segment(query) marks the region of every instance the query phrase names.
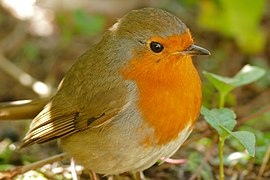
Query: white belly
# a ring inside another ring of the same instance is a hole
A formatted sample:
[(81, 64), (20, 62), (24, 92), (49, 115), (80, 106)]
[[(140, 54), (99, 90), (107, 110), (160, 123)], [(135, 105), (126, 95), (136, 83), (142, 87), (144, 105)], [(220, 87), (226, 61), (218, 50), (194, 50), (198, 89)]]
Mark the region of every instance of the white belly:
[[(148, 126), (145, 122), (143, 124), (141, 114), (137, 110), (136, 104), (137, 106), (136, 96), (134, 96), (136, 90), (135, 85), (131, 83), (128, 86), (131, 94), (125, 108), (109, 123), (101, 127), (78, 132), (61, 140), (61, 145), (65, 151), (73, 157), (77, 163), (100, 174), (111, 175), (118, 174), (129, 171), (141, 171), (146, 169), (153, 165), (158, 160), (162, 157), (168, 158), (176, 151), (187, 138), (191, 131), (191, 125), (188, 126), (179, 133), (177, 138), (165, 145), (158, 145), (154, 136), (154, 130)], [(152, 137), (151, 142), (151, 146), (144, 145), (143, 140), (147, 137)]]
[[(129, 171), (141, 171), (150, 167), (158, 160), (162, 157), (168, 158), (179, 148), (191, 132), (190, 126), (186, 127), (178, 136), (175, 140), (165, 145), (156, 145), (152, 142), (153, 146), (144, 146), (142, 141), (146, 135), (154, 136), (153, 130), (149, 127), (143, 126), (141, 120), (135, 120), (132, 118), (138, 118), (138, 116), (132, 112), (121, 113), (129, 115), (126, 117), (119, 117), (119, 119), (104, 127), (82, 131), (61, 140), (61, 145), (65, 151), (73, 157), (77, 163), (82, 165), (86, 168), (93, 170), (97, 173), (109, 175), (118, 174)], [(140, 130), (138, 131), (139, 126)]]

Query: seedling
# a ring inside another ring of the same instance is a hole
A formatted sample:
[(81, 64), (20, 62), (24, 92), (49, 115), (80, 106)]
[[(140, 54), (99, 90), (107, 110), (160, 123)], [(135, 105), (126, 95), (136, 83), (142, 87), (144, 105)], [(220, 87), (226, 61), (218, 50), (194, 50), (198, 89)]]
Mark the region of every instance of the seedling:
[(218, 91), (220, 96), (219, 101), (219, 109), (212, 109), (210, 110), (203, 106), (201, 109), (201, 113), (204, 117), (208, 124), (214, 128), (218, 132), (219, 138), (219, 160), (220, 180), (224, 180), (223, 157), (223, 149), (225, 140), (229, 137), (235, 138), (240, 144), (244, 146), (251, 157), (255, 157), (255, 142), (256, 144), (255, 136), (253, 133), (245, 131), (233, 131), (236, 124), (236, 115), (234, 111), (228, 108), (224, 108), (226, 97), (233, 89), (247, 84), (255, 81), (262, 77), (266, 73), (263, 69), (254, 66), (246, 65), (232, 78), (220, 76), (215, 74), (204, 71), (204, 74), (209, 81)]

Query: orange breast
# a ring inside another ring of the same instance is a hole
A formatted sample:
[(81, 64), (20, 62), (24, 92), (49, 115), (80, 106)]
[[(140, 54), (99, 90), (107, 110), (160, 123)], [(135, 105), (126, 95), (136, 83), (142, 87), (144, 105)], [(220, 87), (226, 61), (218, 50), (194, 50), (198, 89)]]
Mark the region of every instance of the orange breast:
[[(162, 145), (177, 138), (180, 131), (184, 129), (188, 125), (193, 125), (199, 115), (202, 99), (201, 82), (196, 69), (193, 65), (191, 57), (189, 56), (182, 57), (177, 55), (164, 54), (162, 58), (158, 57), (161, 61), (156, 61), (156, 57), (152, 56), (150, 52), (146, 52), (138, 59), (132, 59), (127, 67), (123, 70), (123, 75), (125, 79), (131, 80), (135, 81), (139, 91), (137, 104), (143, 118), (148, 125), (154, 129), (155, 140), (157, 144)], [(145, 139), (145, 144), (150, 143), (149, 139)]]

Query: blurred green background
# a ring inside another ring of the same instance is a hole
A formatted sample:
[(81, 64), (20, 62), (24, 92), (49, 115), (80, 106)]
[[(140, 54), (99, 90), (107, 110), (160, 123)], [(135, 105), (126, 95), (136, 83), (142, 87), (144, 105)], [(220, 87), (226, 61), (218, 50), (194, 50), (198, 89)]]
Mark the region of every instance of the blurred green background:
[[(226, 97), (226, 106), (234, 109), (241, 124), (238, 128), (254, 132), (257, 138), (256, 153), (256, 158), (251, 158), (246, 155), (243, 148), (236, 142), (231, 141), (225, 149), (227, 161), (225, 174), (229, 177), (234, 176), (239, 179), (256, 179), (263, 164), (263, 159), (267, 154), (267, 149), (270, 143), (270, 55), (270, 1), (266, 0), (247, 1), (243, 0), (114, 0), (61, 0), (57, 1), (51, 0), (13, 0), (0, 0), (0, 102), (24, 99), (32, 99), (51, 95), (69, 68), (83, 52), (100, 40), (103, 33), (119, 18), (130, 10), (145, 7), (155, 7), (164, 9), (178, 16), (190, 29), (197, 44), (208, 49), (213, 55), (206, 57), (194, 58), (194, 62), (203, 80), (204, 105), (211, 107), (217, 107), (218, 100), (218, 93), (202, 74), (203, 70), (224, 76), (234, 76), (244, 65), (249, 64), (260, 67), (266, 70), (266, 75), (255, 83), (236, 89)], [(156, 166), (144, 172), (147, 177), (155, 179), (188, 179), (194, 176), (204, 179), (215, 179), (218, 167), (216, 147), (213, 148), (213, 153), (201, 169), (197, 172), (208, 150), (216, 140), (213, 134), (207, 135), (210, 129), (201, 118), (198, 122), (192, 135), (186, 143), (175, 156), (179, 158), (189, 159), (188, 163), (181, 165), (168, 165)], [(11, 122), (5, 121), (0, 123), (0, 170), (10, 166), (23, 164), (60, 152), (55, 142), (40, 146), (35, 146), (19, 152), (14, 151), (13, 144), (17, 145), (26, 132), (29, 121), (21, 121)], [(44, 174), (51, 172), (53, 178), (71, 178), (63, 174), (69, 170), (63, 168), (60, 173), (53, 173), (52, 169), (46, 167), (39, 176), (49, 179)], [(266, 179), (270, 177), (270, 166), (268, 162), (262, 176)], [(236, 152), (241, 152), (242, 156), (233, 162), (228, 158)], [(68, 167), (68, 163), (57, 165), (60, 167)], [(36, 87), (34, 82), (45, 83)], [(80, 177), (84, 179), (84, 174), (81, 170)], [(125, 174), (125, 178), (133, 178)], [(42, 148), (46, 149), (43, 153)]]

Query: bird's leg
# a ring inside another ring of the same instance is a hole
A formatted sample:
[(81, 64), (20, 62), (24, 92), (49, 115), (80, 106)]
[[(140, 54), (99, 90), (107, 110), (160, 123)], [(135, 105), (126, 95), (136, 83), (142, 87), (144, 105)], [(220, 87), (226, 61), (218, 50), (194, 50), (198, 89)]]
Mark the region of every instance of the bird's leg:
[(89, 171), (89, 175), (91, 180), (100, 180), (99, 176), (93, 171), (91, 170), (87, 170)]
[(136, 172), (135, 175), (136, 180), (144, 180), (145, 179), (144, 175), (142, 171), (138, 171), (140, 172)]
[(72, 157), (71, 159), (71, 166), (70, 164), (71, 168), (72, 179), (74, 180), (78, 180), (76, 169), (76, 166), (75, 161)]
[(185, 159), (178, 159), (166, 158), (162, 157), (160, 160), (163, 162), (165, 162), (169, 164), (173, 164), (177, 165), (186, 163), (188, 161)]
[(107, 180), (113, 180), (113, 178), (114, 180), (113, 175), (109, 175), (111, 176), (108, 176)]

